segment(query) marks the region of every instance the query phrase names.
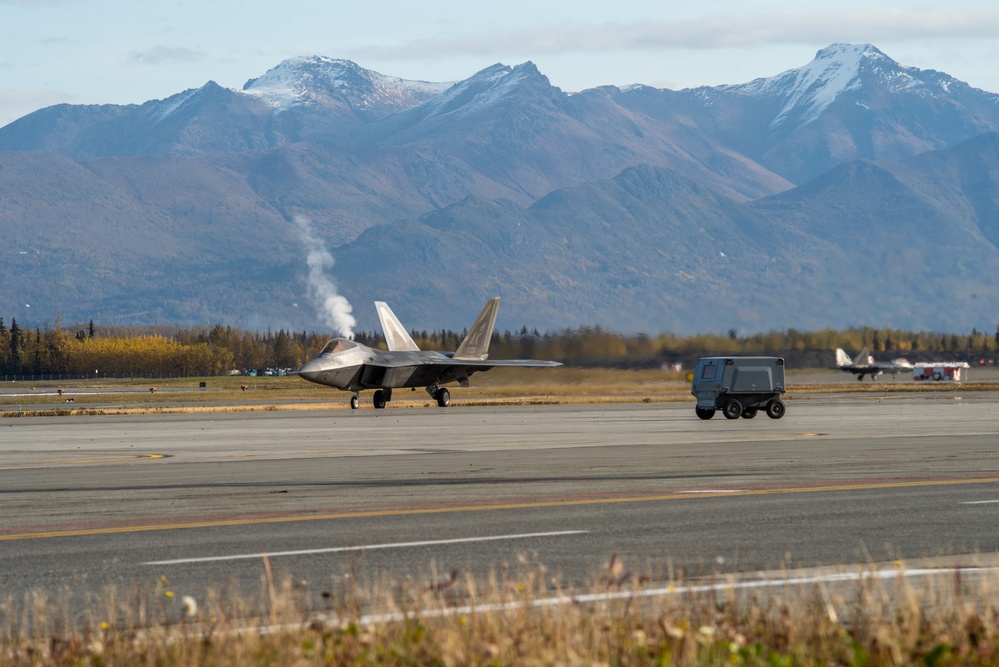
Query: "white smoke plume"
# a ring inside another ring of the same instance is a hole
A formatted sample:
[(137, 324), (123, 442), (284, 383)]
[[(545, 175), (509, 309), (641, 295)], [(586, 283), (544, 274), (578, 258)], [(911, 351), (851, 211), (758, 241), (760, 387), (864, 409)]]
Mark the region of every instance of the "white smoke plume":
[(313, 235), (310, 220), (303, 216), (295, 216), (294, 221), (298, 229), (300, 237), (308, 252), (307, 258), (309, 294), (318, 309), (318, 313), (323, 322), (344, 337), (352, 337), (356, 321), (352, 313), (352, 307), (348, 300), (338, 292), (335, 284), (328, 272), (334, 266), (334, 260), (323, 242)]

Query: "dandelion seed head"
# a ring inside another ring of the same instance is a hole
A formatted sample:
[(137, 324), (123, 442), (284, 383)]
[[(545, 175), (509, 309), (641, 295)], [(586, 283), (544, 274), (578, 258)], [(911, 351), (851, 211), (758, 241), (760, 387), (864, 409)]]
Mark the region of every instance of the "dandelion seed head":
[(182, 599), (183, 609), (185, 614), (188, 618), (192, 618), (196, 616), (198, 611), (198, 604), (194, 597), (185, 594)]

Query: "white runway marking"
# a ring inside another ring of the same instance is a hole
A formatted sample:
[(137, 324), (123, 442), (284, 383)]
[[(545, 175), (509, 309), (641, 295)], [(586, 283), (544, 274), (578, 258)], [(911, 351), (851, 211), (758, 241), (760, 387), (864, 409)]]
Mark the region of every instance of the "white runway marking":
[(288, 556), (306, 555), (386, 549), (406, 548), (480, 542), (524, 539), (540, 537), (551, 537), (586, 534), (587, 530), (564, 531), (462, 538), (443, 540), (422, 541), (341, 547), (302, 550), (268, 553), (240, 554), (224, 556), (191, 558), (144, 562), (143, 565), (167, 565), (254, 559)]
[(738, 489), (702, 489), (700, 490), (683, 490), (678, 493), (691, 494), (711, 494), (734, 493), (741, 493), (745, 491)]
[(970, 501), (962, 502), (961, 504), (973, 505), (984, 504), (994, 504), (999, 503), (999, 500), (985, 500), (983, 501)]

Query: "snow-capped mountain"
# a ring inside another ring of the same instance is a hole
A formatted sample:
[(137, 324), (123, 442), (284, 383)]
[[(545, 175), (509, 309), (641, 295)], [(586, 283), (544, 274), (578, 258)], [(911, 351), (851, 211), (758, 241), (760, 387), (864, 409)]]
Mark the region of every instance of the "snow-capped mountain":
[(547, 78), (542, 75), (533, 63), (527, 62), (515, 67), (496, 64), (477, 73), (470, 78), (456, 84), (442, 94), (430, 100), (426, 106), (424, 118), (433, 116), (455, 118), (473, 115), (505, 101), (518, 94), (518, 89), (528, 87), (535, 91), (557, 95), (559, 91), (551, 86)]
[(342, 140), (366, 125), (391, 114), (419, 105), (448, 89), (452, 84), (404, 80), (367, 70), (349, 61), (314, 56), (287, 60), (237, 90), (222, 87), (211, 81), (199, 88), (139, 105), (59, 105), (39, 110), (0, 129), (0, 150), (51, 150), (80, 159), (96, 157), (153, 154), (199, 156), (240, 153), (282, 146), (305, 140)]
[[(718, 87), (722, 90), (750, 97), (774, 96), (781, 98), (781, 107), (775, 118), (771, 122), (771, 126), (777, 126), (794, 116), (801, 125), (814, 121), (841, 94), (847, 91), (860, 89), (863, 84), (861, 74), (866, 65), (865, 60), (877, 61), (874, 67), (880, 70), (888, 69), (902, 74), (900, 66), (871, 45), (836, 44), (817, 52), (814, 60), (804, 67), (787, 71), (775, 77), (757, 79), (745, 84)], [(907, 72), (904, 76), (907, 82), (912, 82), (915, 78)]]
[(986, 132), (999, 130), (999, 95), (980, 90), (940, 72), (903, 66), (870, 44), (835, 44), (818, 51), (811, 63), (776, 75), (742, 84), (672, 91), (636, 86), (616, 92), (615, 97), (622, 105), (668, 122), (696, 123), (698, 129), (798, 184), (846, 161), (857, 159), (898, 159), (929, 150), (944, 148)]
[(498, 64), (492, 65), (457, 83), (429, 99), (423, 104), (401, 112), (374, 127), (370, 138), (379, 143), (400, 144), (439, 134), (458, 134), (472, 132), (480, 136), (495, 122), (509, 121), (512, 115), (528, 118), (539, 124), (544, 124), (549, 114), (566, 106), (567, 95), (552, 85), (533, 63), (527, 62), (515, 67)]
[(245, 93), (261, 98), (279, 110), (286, 110), (299, 105), (312, 104), (328, 107), (344, 102), (356, 111), (379, 117), (416, 106), (438, 95), (451, 87), (453, 83), (440, 83), (407, 80), (378, 73), (364, 68), (351, 61), (320, 56), (287, 59), (260, 77), (248, 81), (241, 90)]
[[(817, 52), (813, 61), (801, 68), (789, 70), (775, 77), (757, 79), (746, 84), (717, 87), (719, 92), (736, 94), (747, 98), (776, 100), (779, 108), (769, 125), (772, 129), (785, 125), (800, 127), (818, 121), (835, 104), (852, 105), (864, 111), (922, 103), (927, 106), (937, 102), (951, 103), (955, 96), (965, 96), (973, 90), (966, 84), (946, 74), (901, 65), (870, 44), (835, 44)], [(976, 90), (985, 105), (999, 105), (999, 95)]]

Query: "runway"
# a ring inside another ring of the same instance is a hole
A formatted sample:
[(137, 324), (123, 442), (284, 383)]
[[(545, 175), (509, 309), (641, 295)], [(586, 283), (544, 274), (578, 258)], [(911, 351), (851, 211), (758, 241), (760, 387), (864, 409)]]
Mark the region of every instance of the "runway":
[(672, 574), (750, 573), (784, 567), (847, 566), (879, 561), (966, 562), (995, 559), (999, 542), (999, 396), (979, 391), (955, 399), (952, 395), (820, 396), (789, 400), (785, 419), (698, 420), (691, 403), (406, 409), (0, 419), (0, 598), (37, 590), (83, 598), (106, 587), (152, 586), (163, 578), (175, 592), (200, 597), (210, 588), (259, 593), (265, 553), (277, 578), (291, 577), (317, 595), (341, 584), (347, 574), (426, 581), (436, 572), (485, 573), (525, 559), (580, 587), (597, 580), (611, 555), (656, 582)]

